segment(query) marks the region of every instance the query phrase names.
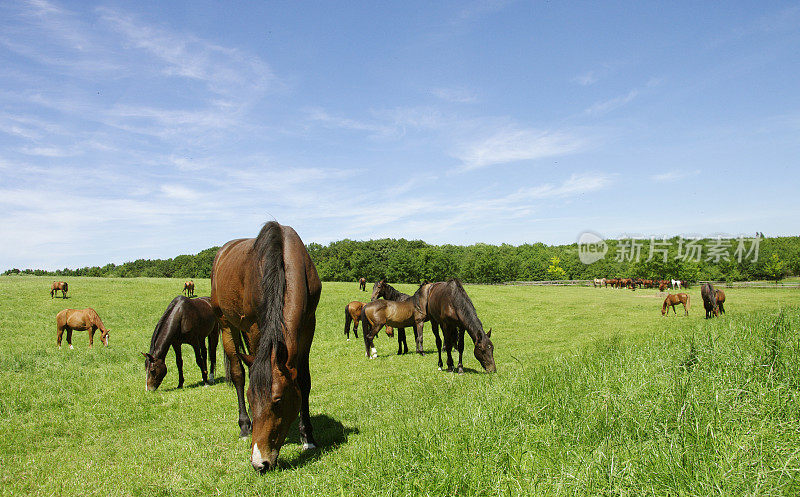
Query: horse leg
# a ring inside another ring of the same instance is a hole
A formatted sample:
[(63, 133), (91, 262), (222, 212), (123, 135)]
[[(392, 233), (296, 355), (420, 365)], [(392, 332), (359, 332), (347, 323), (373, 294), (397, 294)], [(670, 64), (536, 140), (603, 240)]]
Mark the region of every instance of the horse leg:
[(96, 329), (94, 326), (92, 326), (88, 328), (89, 342), (89, 348), (93, 348), (93, 339)]
[[(357, 318), (356, 317), (353, 321), (353, 330), (354, 338), (358, 338), (357, 331), (358, 331), (359, 319)], [(348, 339), (349, 341), (349, 337), (348, 335)]]
[(424, 321), (414, 323), (414, 330), (416, 342), (416, 348), (418, 354), (424, 356), (423, 339), (423, 331)]
[(398, 328), (398, 350), (397, 355), (402, 355), (403, 353), (403, 345), (406, 341), (406, 339), (405, 328)]
[(72, 335), (73, 329), (70, 327), (66, 327), (67, 337), (66, 337), (68, 345), (69, 345), (70, 349), (73, 349), (72, 339)]
[(458, 374), (463, 375), (464, 371), (463, 366), (463, 359), (464, 341), (465, 329), (460, 327), (459, 327), (457, 331), (458, 335), (457, 345), (459, 356), (458, 364), (457, 369)]
[(439, 330), (439, 326), (437, 322), (431, 319), (431, 324), (433, 332), (435, 337), (438, 356), (438, 368), (441, 372), (443, 365), (441, 352), (442, 350), (442, 341), (440, 337)]
[(252, 423), (250, 419), (246, 408), (244, 391), (245, 377), (244, 369), (241, 360), (237, 354), (235, 342), (233, 336), (234, 332), (227, 323), (220, 322), (221, 329), (223, 349), (227, 362), (226, 367), (229, 381), (231, 381), (235, 387), (237, 395), (239, 416), (238, 423), (240, 427), (240, 437), (243, 438), (250, 434), (252, 430)]
[(452, 353), (454, 332), (451, 325), (443, 325), (444, 339), (444, 345), (447, 356), (447, 367), (446, 371), (452, 372), (454, 365), (452, 357)]
[(208, 337), (208, 346), (210, 365), (210, 371), (209, 380), (210, 384), (214, 384), (215, 382), (216, 356), (216, 352), (218, 343), (219, 335), (219, 329), (218, 324), (215, 323), (214, 328), (211, 333)]
[(366, 330), (366, 325), (362, 330), (362, 334), (364, 338), (367, 358), (377, 358), (377, 351), (374, 345), (374, 337), (377, 336), (381, 329), (385, 323), (382, 323), (375, 326), (374, 323), (368, 333)]
[(209, 384), (208, 378), (207, 365), (207, 350), (203, 339), (201, 338), (198, 345), (193, 344), (193, 348), (195, 355), (196, 362), (201, 371), (202, 379), (204, 386)]
[[(313, 436), (313, 428), (311, 422), (309, 410), (309, 394), (311, 387), (311, 380), (308, 353), (300, 353), (298, 359), (298, 384), (301, 395), (300, 415), (299, 419), (298, 428), (304, 451), (305, 450), (316, 448), (317, 444)], [(315, 316), (310, 316), (305, 329), (304, 334), (313, 335), (315, 328)]]
[(63, 336), (64, 329), (58, 326), (57, 327), (57, 345), (60, 349), (61, 348), (62, 338), (62, 334)]
[(184, 384), (183, 363), (181, 351), (181, 343), (176, 343), (172, 346), (175, 353), (176, 359), (176, 364), (178, 371), (179, 375), (179, 379), (178, 388), (182, 388)]

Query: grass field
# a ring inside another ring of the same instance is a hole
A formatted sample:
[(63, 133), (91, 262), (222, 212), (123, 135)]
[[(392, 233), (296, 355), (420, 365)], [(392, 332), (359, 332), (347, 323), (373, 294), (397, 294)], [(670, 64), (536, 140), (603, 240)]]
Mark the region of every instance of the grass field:
[[(691, 288), (691, 317), (661, 318), (658, 292), (566, 287), (466, 286), (487, 329), (492, 326), (498, 374), (484, 374), (467, 345), (464, 376), (437, 371), (435, 354), (396, 356), (396, 341), (383, 335), (376, 339), (379, 359), (366, 360), (362, 339), (346, 341), (343, 335), (343, 307), (349, 300), (368, 299), (355, 283), (324, 283), (311, 362), (311, 415), (320, 450), (301, 452), (295, 426), (280, 454), (280, 470), (260, 475), (249, 464), (249, 440), (239, 440), (235, 391), (223, 382), (204, 388), (189, 347), (184, 348), (186, 388), (178, 390), (173, 354), (167, 356), (168, 374), (158, 392), (145, 392), (142, 351), (146, 351), (154, 326), (167, 304), (182, 288), (182, 280), (71, 278), (68, 300), (49, 298), (50, 278), (0, 277), (0, 492), (10, 495), (454, 495), (579, 494), (733, 495), (796, 494), (800, 491), (800, 332), (800, 291), (774, 289), (727, 289), (726, 316), (705, 321), (698, 288)], [(56, 348), (55, 314), (63, 308), (94, 307), (111, 331), (110, 347), (89, 349), (86, 332), (74, 332), (74, 350)], [(429, 324), (425, 327), (425, 349), (436, 349)], [(209, 295), (209, 280), (198, 280), (196, 294)], [(218, 378), (225, 376), (219, 349)]]

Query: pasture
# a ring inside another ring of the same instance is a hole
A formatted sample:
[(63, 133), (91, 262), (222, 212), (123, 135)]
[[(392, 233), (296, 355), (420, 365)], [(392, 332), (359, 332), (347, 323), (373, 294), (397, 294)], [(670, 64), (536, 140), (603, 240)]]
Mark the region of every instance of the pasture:
[[(249, 441), (238, 438), (236, 393), (225, 381), (222, 352), (218, 350), (217, 384), (204, 388), (190, 348), (184, 345), (185, 388), (178, 390), (174, 354), (167, 355), (168, 374), (158, 391), (145, 393), (144, 357), (155, 324), (172, 298), (182, 292), (183, 279), (69, 278), (69, 299), (50, 299), (51, 277), (0, 277), (0, 492), (17, 495), (319, 495), (714, 494), (797, 494), (800, 490), (800, 291), (781, 289), (727, 289), (726, 316), (705, 321), (699, 286), (692, 287), (690, 317), (661, 317), (662, 296), (655, 290), (567, 287), (465, 286), (487, 330), (492, 326), (497, 374), (483, 373), (466, 338), (463, 376), (437, 371), (434, 337), (425, 324), (425, 356), (396, 356), (397, 343), (382, 332), (375, 342), (379, 358), (367, 361), (362, 338), (344, 340), (344, 305), (352, 300), (369, 300), (369, 292), (358, 291), (358, 283), (324, 283), (311, 359), (312, 386), (310, 408), (319, 450), (301, 452), (295, 425), (280, 453), (279, 470), (258, 475), (249, 464)], [(110, 348), (96, 342), (90, 351), (86, 332), (73, 333), (74, 350), (56, 348), (55, 315), (64, 308), (94, 307), (110, 331)], [(195, 280), (195, 295), (210, 295), (210, 280)], [(396, 285), (398, 290), (413, 294), (412, 285)]]

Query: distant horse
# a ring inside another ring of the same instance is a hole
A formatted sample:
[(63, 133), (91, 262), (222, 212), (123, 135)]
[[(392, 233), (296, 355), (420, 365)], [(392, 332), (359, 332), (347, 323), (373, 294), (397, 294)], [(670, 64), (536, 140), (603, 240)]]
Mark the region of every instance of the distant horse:
[(619, 280), (615, 278), (610, 278), (605, 280), (605, 285), (606, 287), (610, 285), (613, 288), (617, 285)]
[(679, 280), (679, 284), (685, 289), (689, 289), (690, 287), (689, 282), (686, 280)]
[(716, 296), (716, 300), (719, 310), (718, 316), (720, 314), (724, 314), (725, 312), (724, 305), (725, 299), (725, 295), (724, 291), (720, 289), (716, 289), (715, 294)]
[(706, 319), (717, 316), (719, 316), (719, 308), (716, 291), (711, 283), (704, 283), (701, 288), (701, 293), (706, 313)]
[(671, 288), (680, 290), (681, 288), (681, 281), (679, 280), (671, 279)]
[[(395, 301), (403, 301), (411, 298), (410, 295), (400, 292), (390, 285), (384, 280), (380, 280), (373, 285), (371, 297), (372, 302), (382, 297), (386, 300)], [(405, 328), (398, 328), (398, 355), (408, 353), (408, 349)], [(393, 332), (392, 327), (387, 325), (386, 330), (388, 336), (393, 336)], [(415, 341), (416, 339), (416, 329), (415, 331)]]
[[(171, 346), (174, 351), (179, 377), (178, 388), (182, 388), (184, 383), (183, 364), (181, 350), (181, 344), (188, 344), (193, 347), (197, 364), (201, 371), (203, 384), (213, 384), (216, 361), (216, 351), (219, 335), (219, 325), (211, 307), (209, 296), (195, 299), (177, 295), (170, 303), (155, 327), (148, 353), (142, 353), (145, 357), (146, 384), (145, 388), (148, 392), (156, 390), (162, 382), (167, 373), (165, 359)], [(208, 337), (208, 349), (211, 363), (210, 378), (206, 367), (208, 355), (205, 342)]]
[(66, 282), (58, 281), (54, 281), (51, 286), (50, 295), (51, 293), (51, 299), (56, 295), (57, 297), (57, 292), (60, 291), (62, 292), (62, 298), (67, 298), (68, 285)]
[(374, 300), (364, 306), (360, 316), (362, 323), (362, 331), (365, 344), (367, 358), (377, 358), (377, 352), (372, 341), (382, 327), (387, 325), (397, 328), (413, 327), (415, 331), (417, 353), (424, 356), (422, 334), (423, 323), (427, 318), (426, 308), (428, 291), (431, 285), (430, 283), (423, 283), (411, 298), (399, 301), (385, 300)]
[[(226, 362), (226, 372), (236, 388), (239, 412), (240, 437), (252, 433), (250, 462), (255, 469), (261, 471), (274, 468), (290, 427), (299, 414), (299, 434), (304, 450), (316, 447), (312, 431), (308, 402), (311, 385), (309, 354), (316, 323), (315, 312), (320, 299), (321, 285), (317, 272), (301, 239), (293, 229), (273, 221), (265, 224), (256, 238), (231, 240), (218, 250), (212, 269), (211, 284), (211, 306), (220, 323)], [(244, 388), (245, 380), (242, 361), (249, 366), (250, 385), (247, 392), (252, 418), (251, 422), (245, 402)]]
[[(352, 321), (353, 326), (352, 327), (355, 338), (358, 338), (357, 332), (361, 310), (366, 303), (358, 301), (353, 301), (345, 306), (345, 326), (344, 331), (348, 341), (350, 340), (349, 333), (350, 335), (350, 326)], [(393, 329), (387, 325), (387, 333), (390, 337), (393, 336)], [(406, 351), (407, 353), (407, 346)]]
[(679, 304), (683, 305), (685, 311), (685, 315), (688, 316), (688, 311), (690, 307), (690, 296), (685, 293), (679, 293), (677, 294), (669, 294), (664, 301), (662, 308), (662, 316), (665, 316), (668, 312), (668, 306), (671, 306), (674, 314), (676, 315), (675, 306)]
[(186, 281), (184, 285), (183, 294), (184, 292), (187, 297), (191, 297), (194, 296), (195, 284), (191, 281)]
[(89, 337), (89, 347), (93, 346), (94, 333), (99, 329), (101, 332), (101, 341), (107, 348), (109, 340), (109, 329), (106, 328), (95, 310), (91, 308), (79, 309), (65, 309), (57, 314), (57, 344), (60, 349), (61, 345), (63, 332), (67, 333), (66, 340), (72, 350), (72, 334), (73, 330), (84, 331), (88, 331)]
[(362, 277), (359, 280), (359, 289), (362, 291), (366, 291), (366, 278)]
[(659, 284), (658, 289), (659, 287), (659, 291), (663, 292), (665, 290), (669, 287), (669, 281), (663, 280), (662, 280), (658, 282)]
[(441, 353), (442, 343), (439, 337), (438, 326), (442, 327), (444, 338), (444, 344), (447, 355), (447, 371), (453, 371), (452, 347), (456, 346), (459, 356), (457, 372), (463, 374), (462, 360), (464, 347), (464, 332), (468, 332), (474, 344), (474, 354), (476, 358), (487, 372), (496, 372), (496, 367), (493, 355), (494, 346), (490, 338), (492, 329), (485, 333), (482, 323), (478, 317), (474, 306), (472, 302), (458, 279), (452, 279), (446, 282), (440, 282), (432, 284), (428, 294), (427, 305), (427, 313), (430, 318), (435, 337), (439, 359), (438, 364), (440, 371), (443, 367)]
[(604, 279), (606, 278), (594, 278), (593, 281), (593, 286), (596, 287), (600, 287), (604, 286), (606, 280)]

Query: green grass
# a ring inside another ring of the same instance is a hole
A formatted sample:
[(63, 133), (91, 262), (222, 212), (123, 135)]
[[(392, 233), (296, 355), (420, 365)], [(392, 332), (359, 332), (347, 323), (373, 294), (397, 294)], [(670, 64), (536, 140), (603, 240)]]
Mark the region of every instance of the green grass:
[[(727, 289), (726, 316), (706, 322), (698, 288), (691, 288), (691, 317), (661, 318), (658, 292), (562, 287), (466, 286), (486, 327), (492, 327), (498, 374), (484, 374), (467, 345), (464, 376), (437, 371), (435, 354), (396, 356), (396, 341), (383, 335), (375, 341), (380, 358), (367, 361), (362, 340), (344, 340), (342, 307), (351, 300), (369, 298), (353, 283), (324, 283), (312, 356), (311, 414), (320, 450), (302, 453), (295, 426), (279, 457), (280, 470), (259, 476), (249, 465), (249, 441), (238, 439), (236, 392), (225, 383), (203, 388), (189, 347), (184, 348), (185, 389), (178, 390), (173, 354), (167, 356), (168, 374), (158, 392), (145, 392), (142, 351), (146, 351), (153, 328), (168, 302), (182, 289), (183, 280), (71, 278), (69, 300), (49, 299), (50, 278), (1, 277), (0, 294), (0, 493), (19, 495), (276, 495), (505, 495), (528, 494), (563, 495), (688, 495), (797, 494), (800, 490), (800, 332), (800, 291), (765, 289)], [(86, 332), (74, 332), (74, 350), (55, 348), (55, 314), (63, 308), (94, 307), (111, 331), (111, 347), (89, 350)], [(197, 295), (209, 295), (209, 280), (197, 280)], [(429, 325), (425, 327), (425, 349), (435, 349)], [(219, 349), (218, 377), (222, 376), (222, 353)]]

